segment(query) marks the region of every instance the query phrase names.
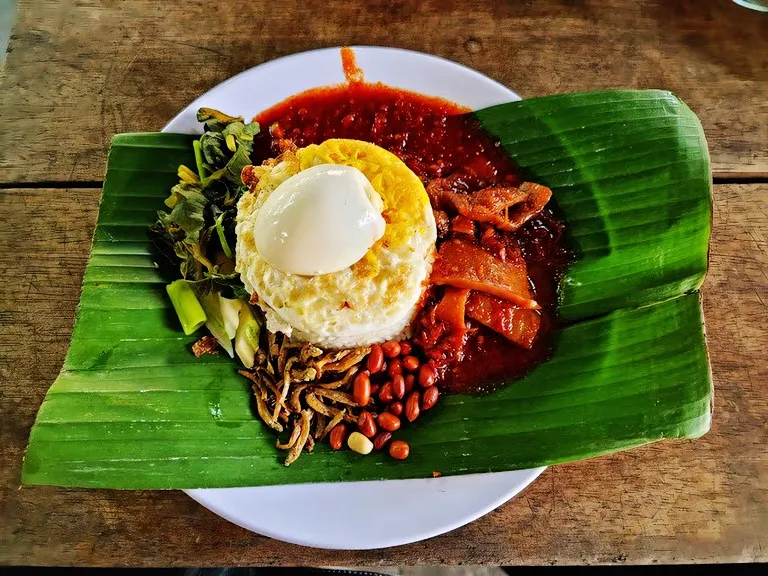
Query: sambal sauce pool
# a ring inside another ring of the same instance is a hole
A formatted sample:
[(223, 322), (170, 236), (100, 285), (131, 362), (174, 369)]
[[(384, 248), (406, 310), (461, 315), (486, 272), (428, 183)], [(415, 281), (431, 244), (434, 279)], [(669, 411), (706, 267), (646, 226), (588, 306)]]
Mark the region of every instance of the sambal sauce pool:
[(312, 144), (318, 144), (330, 138), (349, 138), (371, 142), (396, 154), (425, 182), (464, 169), (489, 181), (494, 181), (502, 174), (516, 177), (513, 163), (479, 128), (466, 109), (444, 100), (420, 95), (379, 85), (363, 84), (353, 84), (312, 90), (295, 96), (260, 114), (254, 119), (262, 125), (262, 130), (255, 140), (254, 159), (266, 159), (280, 154), (279, 139), (289, 139), (299, 148)]
[[(519, 185), (523, 180), (515, 165), (502, 148), (485, 133), (468, 110), (448, 101), (375, 84), (354, 83), (312, 90), (296, 95), (261, 113), (254, 119), (262, 125), (262, 131), (255, 137), (253, 159), (256, 164), (280, 154), (284, 145), (289, 142), (300, 148), (334, 138), (346, 138), (371, 142), (397, 155), (426, 185), (435, 178), (455, 177), (468, 194), (490, 185)], [(461, 361), (446, 365), (442, 372), (441, 389), (459, 393), (478, 393), (492, 391), (502, 383), (522, 376), (551, 355), (551, 331), (556, 326), (557, 280), (568, 260), (561, 224), (547, 207), (513, 234), (520, 246), (536, 300), (541, 307), (541, 325), (531, 349), (520, 347), (488, 328), (467, 318), (468, 331)], [(439, 356), (439, 352), (426, 350), (430, 357)]]

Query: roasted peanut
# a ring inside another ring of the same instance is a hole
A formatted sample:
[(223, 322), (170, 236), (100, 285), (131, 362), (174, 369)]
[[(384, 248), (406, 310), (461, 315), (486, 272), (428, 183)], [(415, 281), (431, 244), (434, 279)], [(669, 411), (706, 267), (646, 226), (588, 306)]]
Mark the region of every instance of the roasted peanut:
[(411, 374), (406, 376), (405, 377), (404, 381), (405, 385), (405, 394), (406, 394), (410, 393), (413, 389), (415, 385), (415, 379), (416, 379), (415, 375)]
[(391, 443), (389, 448), (389, 452), (390, 456), (398, 460), (402, 460), (406, 459), (409, 455), (410, 449), (409, 445), (405, 442), (401, 440), (396, 440)]
[(419, 384), (422, 388), (426, 388), (430, 387), (435, 383), (437, 375), (435, 369), (431, 364), (427, 363), (422, 365), (419, 370)]
[(410, 354), (412, 350), (412, 346), (409, 342), (404, 340), (400, 342), (400, 351), (401, 355), (405, 356)]
[(377, 421), (379, 426), (383, 429), (387, 431), (391, 432), (395, 431), (400, 428), (401, 423), (399, 418), (393, 414), (389, 412), (384, 412), (378, 415)]
[(382, 368), (384, 360), (383, 352), (381, 346), (377, 344), (373, 344), (367, 360), (367, 368), (371, 374), (379, 372)]
[(402, 365), (405, 370), (411, 372), (415, 372), (419, 367), (420, 363), (417, 357), (409, 355), (404, 357), (402, 361)]
[(402, 402), (398, 401), (394, 401), (387, 409), (387, 411), (388, 411), (395, 415), (399, 417), (402, 413), (404, 409)]
[(423, 393), (421, 408), (423, 410), (427, 410), (434, 406), (438, 400), (439, 394), (439, 389), (435, 386), (429, 386)]
[(401, 348), (399, 343), (394, 341), (389, 341), (382, 344), (381, 347), (386, 358), (391, 359), (395, 358), (400, 355)]
[(380, 451), (390, 440), (392, 436), (391, 432), (383, 431), (376, 436), (373, 441), (373, 445), (375, 450)]
[(333, 450), (337, 450), (341, 449), (347, 437), (348, 432), (346, 424), (342, 423), (338, 423), (331, 431), (329, 437), (329, 441), (330, 445)]
[(402, 362), (399, 358), (395, 358), (388, 361), (387, 373), (390, 377), (394, 377), (397, 374), (402, 374)]
[(370, 412), (366, 411), (362, 411), (358, 417), (357, 423), (358, 429), (365, 437), (372, 438), (376, 433), (377, 429), (373, 417)]
[(414, 390), (408, 397), (406, 401), (404, 410), (406, 419), (410, 422), (413, 422), (419, 416), (420, 410), (420, 396), (419, 392)]
[(379, 393), (379, 398), (380, 402), (386, 405), (390, 404), (394, 399), (391, 382), (387, 382), (380, 388)]
[(358, 373), (355, 377), (353, 384), (353, 399), (361, 406), (365, 406), (369, 403), (371, 395), (371, 384), (368, 372), (365, 370)]
[(352, 432), (347, 440), (349, 448), (358, 453), (365, 455), (369, 454), (373, 449), (373, 445), (372, 441), (359, 432)]
[(401, 374), (397, 374), (393, 376), (391, 383), (393, 397), (398, 400), (402, 399), (405, 394), (405, 383), (404, 378)]

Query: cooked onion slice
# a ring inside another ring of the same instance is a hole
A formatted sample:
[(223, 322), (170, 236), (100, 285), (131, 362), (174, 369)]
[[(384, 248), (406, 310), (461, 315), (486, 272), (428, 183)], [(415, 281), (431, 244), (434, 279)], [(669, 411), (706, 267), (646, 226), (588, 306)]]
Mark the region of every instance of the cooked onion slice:
[(510, 301), (523, 308), (537, 309), (540, 307), (533, 298), (530, 288), (525, 261), (521, 258), (508, 258), (503, 261), (472, 242), (455, 239), (442, 243), (432, 273), (431, 280), (434, 284), (465, 288), (487, 293)]
[(466, 307), (467, 315), (495, 331), (516, 344), (525, 348), (531, 348), (538, 332), (541, 320), (540, 315), (537, 311), (518, 307), (508, 301), (484, 293), (474, 292), (469, 296)]
[(470, 290), (465, 288), (455, 288), (448, 285), (442, 298), (435, 308), (435, 318), (445, 326), (453, 334), (462, 336), (466, 330), (465, 315), (465, 309)]

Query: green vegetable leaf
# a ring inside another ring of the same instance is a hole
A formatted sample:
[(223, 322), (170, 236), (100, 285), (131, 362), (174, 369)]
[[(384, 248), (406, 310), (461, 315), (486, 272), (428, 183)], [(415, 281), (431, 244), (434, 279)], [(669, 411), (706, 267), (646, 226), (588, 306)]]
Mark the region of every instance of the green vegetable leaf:
[[(253, 138), (259, 131), (259, 123), (244, 124), (242, 117), (232, 117), (211, 109), (201, 109), (198, 113), (198, 120), (206, 122), (206, 132), (200, 137), (200, 148), (208, 170), (212, 173), (211, 178), (216, 179), (223, 176), (238, 186), (242, 184), (240, 177), (243, 168), (250, 163), (250, 157), (253, 147)], [(227, 137), (233, 137), (235, 149), (231, 150), (227, 142)]]
[(225, 138), (230, 135), (234, 138), (236, 149), (229, 160), (226, 165), (226, 177), (232, 182), (238, 185), (242, 184), (240, 176), (244, 167), (251, 163), (250, 158), (253, 148), (253, 138), (259, 131), (259, 127), (258, 123), (251, 123), (246, 125), (241, 122), (232, 122), (225, 127), (221, 134)]
[(184, 233), (187, 242), (196, 242), (205, 223), (203, 213), (208, 201), (201, 191), (200, 187), (182, 182), (172, 188), (171, 198), (175, 199), (173, 208), (170, 214), (161, 211), (157, 213), (159, 218), (167, 228), (177, 225)]
[[(179, 183), (174, 186), (165, 202), (172, 212), (158, 211), (158, 220), (151, 228), (151, 236), (164, 262), (177, 258), (181, 277), (196, 281), (209, 279), (210, 275), (229, 274), (234, 270), (234, 254), (231, 248), (235, 241), (235, 206), (244, 189), (240, 176), (243, 168), (250, 163), (254, 135), (260, 130), (257, 123), (244, 123), (242, 117), (233, 117), (212, 109), (201, 108), (198, 113), (198, 120), (205, 123), (205, 132), (192, 143), (196, 172), (182, 164), (178, 167)], [(237, 281), (222, 283), (211, 283), (207, 288), (218, 286), (228, 295), (243, 294), (242, 284)]]
[(202, 107), (197, 111), (197, 118), (198, 122), (204, 122), (206, 126), (207, 131), (221, 132), (228, 124), (235, 122), (243, 122), (243, 118), (230, 116), (220, 111), (214, 109)]
[(215, 132), (205, 132), (200, 139), (200, 145), (202, 154), (205, 164), (210, 172), (215, 172), (217, 166), (226, 165), (230, 154), (225, 151), (226, 147), (225, 138), (221, 133)]
[(238, 185), (242, 184), (241, 175), (243, 168), (251, 163), (250, 158), (250, 154), (252, 150), (252, 143), (248, 146), (239, 143), (236, 151), (227, 163), (225, 176), (232, 182)]

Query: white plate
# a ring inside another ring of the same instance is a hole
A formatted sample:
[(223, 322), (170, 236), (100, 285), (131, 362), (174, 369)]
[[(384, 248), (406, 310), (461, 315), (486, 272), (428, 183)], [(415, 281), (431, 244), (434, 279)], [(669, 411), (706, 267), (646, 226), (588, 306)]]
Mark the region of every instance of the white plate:
[[(533, 481), (545, 468), (531, 470), (409, 480), (306, 484), (244, 488), (187, 490), (187, 494), (218, 515), (249, 530), (288, 542), (309, 546), (334, 549), (371, 549), (406, 544), (441, 534), (468, 523), (498, 507)], [(341, 83), (345, 81), (338, 47), (291, 55), (250, 69), (220, 84), (191, 103), (164, 127), (165, 132), (199, 133), (202, 129), (195, 116), (198, 107), (206, 106), (249, 118), (292, 95), (311, 88)], [(377, 82), (447, 99), (473, 109), (520, 99), (517, 94), (478, 72), (449, 61), (421, 53), (389, 48), (354, 47), (357, 62), (368, 82)]]

